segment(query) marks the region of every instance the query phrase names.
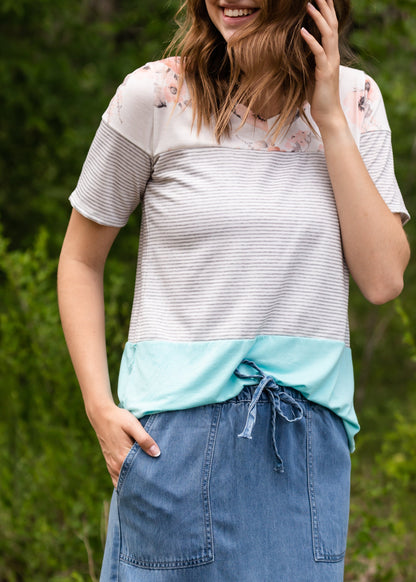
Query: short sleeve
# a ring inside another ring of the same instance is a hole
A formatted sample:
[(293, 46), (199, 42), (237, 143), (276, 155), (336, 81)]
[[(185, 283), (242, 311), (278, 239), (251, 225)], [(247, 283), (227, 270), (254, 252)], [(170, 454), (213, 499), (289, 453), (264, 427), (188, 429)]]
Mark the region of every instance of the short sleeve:
[(360, 114), (361, 122), (360, 143), (359, 141), (360, 152), (369, 173), (374, 183), (390, 210), (401, 215), (403, 225), (411, 218), (406, 208), (395, 176), (390, 130), (383, 100), (379, 87), (371, 77), (364, 76), (364, 85), (361, 92), (357, 94), (357, 107)]
[(152, 78), (148, 67), (142, 67), (127, 77), (117, 91), (103, 117), (89, 150), (76, 188), (70, 197), (71, 205), (84, 216), (100, 224), (119, 227), (124, 226), (140, 201), (152, 172), (153, 111), (154, 93)]

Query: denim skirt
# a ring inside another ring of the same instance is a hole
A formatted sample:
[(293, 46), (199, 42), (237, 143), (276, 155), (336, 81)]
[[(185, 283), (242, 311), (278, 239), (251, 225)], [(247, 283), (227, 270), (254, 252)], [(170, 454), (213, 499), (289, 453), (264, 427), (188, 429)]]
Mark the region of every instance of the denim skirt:
[(238, 396), (225, 402), (184, 410), (154, 414), (143, 418), (142, 423), (161, 448), (160, 458), (150, 458), (135, 442), (125, 460), (111, 504), (101, 582), (342, 582), (349, 513), (350, 460), (347, 437), (342, 421), (330, 410), (308, 401), (296, 390), (278, 386), (267, 376), (258, 384), (245, 386)]

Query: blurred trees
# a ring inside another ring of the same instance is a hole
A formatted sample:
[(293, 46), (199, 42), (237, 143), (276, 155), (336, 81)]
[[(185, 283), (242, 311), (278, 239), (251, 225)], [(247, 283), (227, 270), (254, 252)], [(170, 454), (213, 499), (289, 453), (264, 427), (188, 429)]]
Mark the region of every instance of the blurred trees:
[[(3, 226), (0, 238), (0, 380), (2, 403), (0, 422), (0, 582), (60, 582), (97, 580), (102, 550), (103, 531), (111, 486), (96, 440), (88, 424), (61, 333), (56, 305), (55, 276), (57, 257), (70, 210), (67, 198), (74, 187), (99, 119), (116, 88), (126, 74), (147, 61), (159, 58), (172, 32), (175, 3), (167, 4), (162, 0), (38, 0), (0, 0), (0, 92), (1, 114), (0, 137), (0, 220)], [(357, 407), (363, 428), (353, 460), (354, 465), (350, 541), (346, 579), (353, 581), (413, 581), (416, 577), (414, 515), (416, 511), (416, 423), (415, 334), (416, 270), (412, 264), (408, 270), (402, 300), (380, 307), (369, 306), (353, 286), (351, 304), (352, 345), (356, 362)], [(366, 69), (381, 86), (392, 129), (397, 175), (410, 212), (416, 215), (416, 6), (413, 0), (353, 0), (355, 14), (351, 40), (359, 59), (356, 66)], [(135, 265), (137, 218), (133, 218), (113, 248), (106, 276), (108, 347), (113, 386), (127, 329)], [(406, 228), (411, 241), (415, 241), (416, 225), (412, 223)]]
[(0, 72), (2, 122), (0, 132), (0, 173), (2, 180), (0, 203), (6, 235), (11, 238), (13, 246), (28, 246), (40, 225), (46, 225), (52, 232), (52, 237), (56, 242), (61, 238), (68, 215), (68, 207), (65, 203), (68, 194), (74, 187), (85, 155), (100, 118), (117, 86), (126, 74), (147, 61), (157, 58), (171, 33), (174, 10), (164, 2), (116, 0), (44, 0), (37, 2), (26, 0), (2, 0), (0, 7)]

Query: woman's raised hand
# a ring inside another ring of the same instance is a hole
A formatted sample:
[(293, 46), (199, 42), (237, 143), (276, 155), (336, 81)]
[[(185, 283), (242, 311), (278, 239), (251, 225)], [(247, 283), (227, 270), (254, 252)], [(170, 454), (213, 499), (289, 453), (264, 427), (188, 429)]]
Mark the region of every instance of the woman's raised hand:
[(338, 42), (338, 23), (333, 0), (316, 0), (317, 8), (308, 2), (307, 11), (316, 24), (321, 34), (322, 44), (303, 27), (300, 33), (315, 57), (316, 64), (315, 75), (315, 85), (311, 101), (311, 114), (320, 129), (337, 121), (337, 117), (344, 118), (339, 95), (339, 76), (340, 58)]
[(410, 256), (409, 246), (401, 224), (401, 215), (392, 213), (381, 196), (370, 176), (347, 122), (341, 106), (339, 91), (339, 75), (340, 59), (338, 43), (338, 24), (333, 0), (315, 0), (317, 8), (308, 3), (307, 11), (321, 33), (321, 43), (305, 29), (300, 30), (302, 37), (314, 55), (316, 64), (314, 91), (310, 98), (311, 114), (319, 129), (323, 143), (327, 167), (332, 186), (339, 219), (344, 256), (352, 276), (365, 297), (374, 304), (382, 304), (398, 296), (403, 286), (403, 274)]

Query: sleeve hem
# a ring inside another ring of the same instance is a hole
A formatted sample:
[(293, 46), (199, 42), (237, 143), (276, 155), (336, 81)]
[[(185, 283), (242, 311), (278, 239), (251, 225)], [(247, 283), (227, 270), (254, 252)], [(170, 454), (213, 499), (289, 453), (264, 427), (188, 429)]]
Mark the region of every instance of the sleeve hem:
[(402, 211), (404, 210), (399, 210), (391, 209), (392, 212), (395, 213), (399, 214), (401, 218), (402, 226), (404, 226), (410, 221), (411, 217), (409, 213)]
[(127, 223), (128, 219), (122, 222), (117, 220), (111, 221), (104, 221), (94, 213), (86, 209), (80, 204), (78, 200), (75, 199), (76, 191), (74, 191), (69, 198), (70, 203), (73, 208), (83, 216), (88, 219), (100, 225), (105, 226), (116, 227), (120, 228), (124, 227)]

